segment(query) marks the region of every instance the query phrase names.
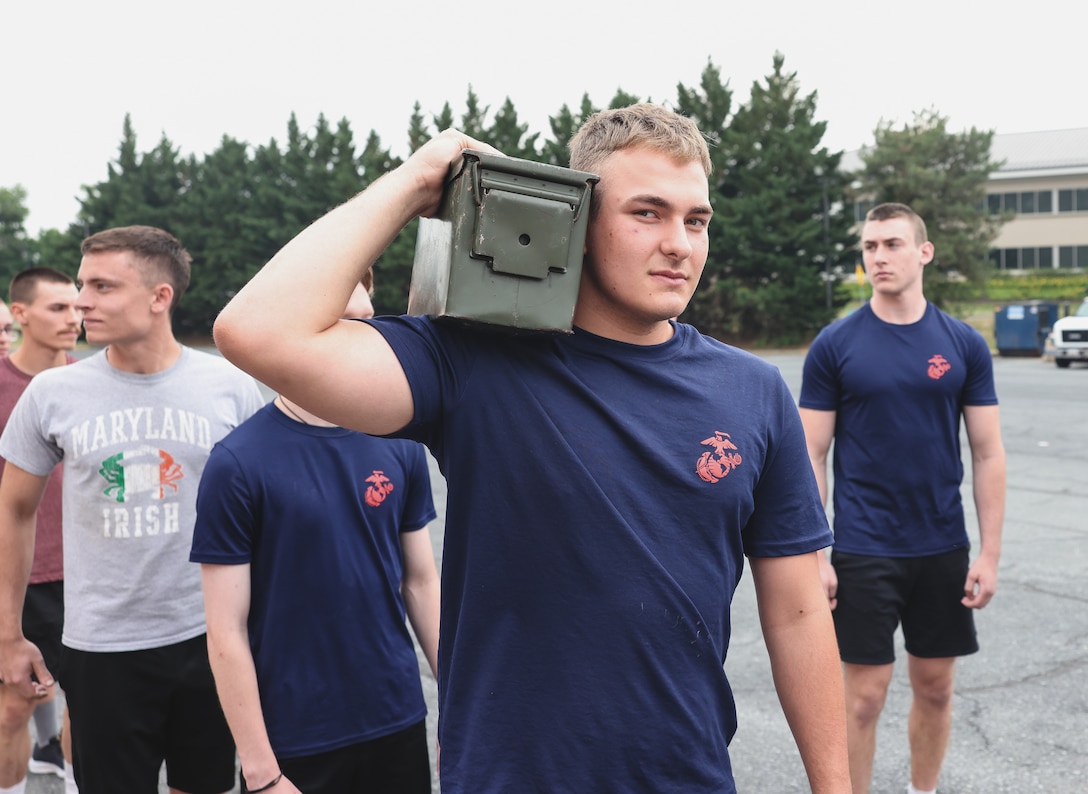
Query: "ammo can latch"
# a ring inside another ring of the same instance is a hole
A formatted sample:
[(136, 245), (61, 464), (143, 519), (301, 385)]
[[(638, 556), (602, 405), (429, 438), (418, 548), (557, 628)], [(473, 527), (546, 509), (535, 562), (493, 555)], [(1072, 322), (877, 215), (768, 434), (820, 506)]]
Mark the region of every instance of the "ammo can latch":
[(566, 273), (571, 257), (571, 232), (591, 197), (592, 183), (566, 184), (546, 180), (510, 168), (510, 161), (500, 163), (506, 170), (489, 169), (481, 160), (472, 160), (469, 165), (477, 209), (472, 249), (473, 258), (488, 259), (494, 272), (536, 279), (545, 279), (549, 272)]

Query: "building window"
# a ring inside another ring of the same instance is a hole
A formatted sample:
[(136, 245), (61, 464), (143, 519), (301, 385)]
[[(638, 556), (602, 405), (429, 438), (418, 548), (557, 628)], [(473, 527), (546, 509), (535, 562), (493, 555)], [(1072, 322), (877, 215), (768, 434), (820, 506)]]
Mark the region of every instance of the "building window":
[(1059, 195), (1058, 199), (1059, 207), (1059, 212), (1088, 212), (1088, 188), (1079, 188), (1077, 189), (1067, 189), (1059, 190)]
[(1088, 246), (1061, 246), (1058, 251), (1058, 264), (1059, 268), (1066, 269), (1076, 268), (1081, 269), (1088, 269)]
[[(997, 270), (1049, 270), (1055, 268), (1055, 249), (1051, 247), (991, 249), (988, 256), (993, 268)], [(1058, 249), (1057, 267), (1066, 269), (1079, 268), (1088, 270), (1088, 246), (1065, 246)]]
[[(1053, 213), (1053, 198), (1052, 191), (1044, 190), (1042, 191), (1027, 191), (1016, 193), (992, 193), (986, 195), (986, 209), (991, 214), (999, 214), (1003, 212), (1010, 212), (1022, 214)], [(1070, 194), (1068, 200), (1071, 207), (1075, 204), (1075, 197), (1072, 191), (1063, 191)]]

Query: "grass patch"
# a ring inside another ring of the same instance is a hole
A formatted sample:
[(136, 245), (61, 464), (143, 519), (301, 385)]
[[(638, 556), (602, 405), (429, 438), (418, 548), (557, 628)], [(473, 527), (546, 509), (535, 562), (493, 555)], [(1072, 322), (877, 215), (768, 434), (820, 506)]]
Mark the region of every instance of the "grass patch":
[(966, 321), (980, 332), (990, 345), (996, 352), (995, 327), (995, 314), (1007, 305), (1037, 301), (1057, 304), (1058, 318), (1074, 312), (1088, 293), (1088, 272), (1067, 273), (1046, 271), (1026, 273), (1022, 275), (995, 275), (990, 277), (980, 295), (974, 300), (949, 306), (949, 312)]
[(990, 277), (984, 287), (977, 291), (976, 299), (1010, 303), (1032, 300), (1057, 301), (1061, 302), (1068, 301), (1079, 304), (1088, 294), (1088, 272), (1066, 273), (1048, 271), (1046, 272), (1032, 272), (1021, 275), (995, 275)]
[[(1088, 294), (1088, 273), (1049, 273), (1030, 273), (1020, 276), (1004, 275), (991, 277), (984, 288), (971, 289), (971, 299), (951, 303), (944, 307), (948, 313), (966, 322), (979, 331), (996, 354), (995, 321), (996, 313), (1011, 304), (1039, 301), (1058, 304), (1058, 317), (1073, 313)], [(855, 297), (842, 309), (842, 316), (851, 312), (861, 306), (861, 298)], [(864, 290), (864, 299), (868, 300), (870, 293), (867, 285)]]
[(996, 353), (995, 320), (996, 307), (992, 301), (983, 301), (958, 304), (948, 307), (949, 313), (966, 322), (978, 331), (988, 343), (992, 351)]

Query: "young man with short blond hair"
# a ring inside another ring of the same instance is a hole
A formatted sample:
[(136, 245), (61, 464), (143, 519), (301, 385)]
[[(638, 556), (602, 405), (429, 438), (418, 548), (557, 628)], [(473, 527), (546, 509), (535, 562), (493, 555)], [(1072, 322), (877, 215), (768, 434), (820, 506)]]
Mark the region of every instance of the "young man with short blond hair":
[[(830, 540), (793, 399), (776, 368), (674, 321), (692, 297), (707, 257), (711, 207), (707, 143), (692, 120), (656, 105), (642, 104), (593, 115), (571, 142), (571, 166), (598, 172), (572, 335), (503, 335), (420, 317), (380, 317), (364, 325), (334, 322), (355, 284), (408, 221), (437, 211), (450, 168), (466, 148), (494, 150), (456, 131), (446, 131), (415, 152), (407, 162), (297, 236), (229, 303), (215, 325), (223, 354), (315, 414), (364, 432), (405, 436), (428, 444), (448, 479), (439, 666), (441, 781), (445, 794), (538, 791), (734, 792), (728, 744), (736, 728), (734, 700), (723, 668), (731, 629), (730, 604), (746, 558), (750, 560), (775, 683), (814, 792), (841, 794), (849, 790), (842, 692), (830, 613), (820, 585), (817, 554)], [(273, 330), (284, 342), (273, 347), (265, 341)]]

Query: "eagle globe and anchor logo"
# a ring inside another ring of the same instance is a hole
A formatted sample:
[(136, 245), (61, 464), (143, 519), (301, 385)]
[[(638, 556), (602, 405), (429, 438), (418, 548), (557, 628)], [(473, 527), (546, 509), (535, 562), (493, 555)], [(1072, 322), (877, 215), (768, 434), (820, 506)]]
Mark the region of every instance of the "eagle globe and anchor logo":
[(741, 465), (742, 459), (737, 446), (732, 442), (730, 434), (722, 431), (715, 431), (713, 436), (702, 441), (702, 445), (711, 447), (713, 451), (706, 451), (700, 457), (696, 465), (696, 472), (701, 479), (710, 483), (715, 483), (726, 477), (730, 473)]

